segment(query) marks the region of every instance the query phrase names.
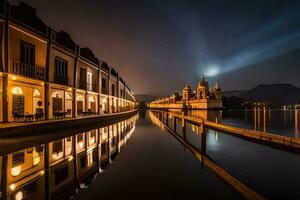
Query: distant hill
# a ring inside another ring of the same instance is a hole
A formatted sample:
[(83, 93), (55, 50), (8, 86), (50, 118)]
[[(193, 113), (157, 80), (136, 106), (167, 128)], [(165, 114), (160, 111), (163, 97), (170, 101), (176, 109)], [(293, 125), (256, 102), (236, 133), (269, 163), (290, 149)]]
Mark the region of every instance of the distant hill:
[(273, 84), (269, 85), (261, 84), (254, 88), (238, 96), (250, 102), (262, 101), (263, 102), (268, 102), (272, 104), (282, 105), (285, 104), (296, 104), (300, 103), (300, 88), (290, 84)]
[(231, 90), (229, 91), (223, 91), (222, 94), (224, 96), (229, 97), (233, 96), (237, 97), (242, 95), (243, 94), (247, 92), (247, 90)]
[(151, 95), (141, 94), (135, 94), (135, 97), (138, 102), (145, 101), (143, 102), (148, 103), (155, 100), (159, 98), (159, 97)]

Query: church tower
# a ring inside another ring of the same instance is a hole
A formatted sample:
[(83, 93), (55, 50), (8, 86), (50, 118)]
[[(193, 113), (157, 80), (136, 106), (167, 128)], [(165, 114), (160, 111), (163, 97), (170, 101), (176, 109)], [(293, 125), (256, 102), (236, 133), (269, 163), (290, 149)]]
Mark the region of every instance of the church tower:
[(183, 90), (183, 100), (189, 100), (191, 96), (191, 87), (187, 84), (186, 84)]
[(202, 80), (198, 83), (197, 92), (196, 90), (197, 95), (197, 99), (207, 99), (207, 96), (209, 96), (209, 87), (208, 83), (205, 79), (205, 78), (204, 74)]

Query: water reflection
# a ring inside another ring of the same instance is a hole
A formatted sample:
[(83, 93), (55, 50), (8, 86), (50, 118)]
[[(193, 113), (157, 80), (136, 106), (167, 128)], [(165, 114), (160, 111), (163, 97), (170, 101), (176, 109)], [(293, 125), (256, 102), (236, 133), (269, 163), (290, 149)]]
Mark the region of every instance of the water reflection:
[(1, 199), (13, 199), (17, 200), (28, 199), (69, 199), (72, 194), (81, 187), (85, 187), (93, 178), (97, 174), (109, 163), (113, 162), (114, 158), (124, 147), (131, 136), (135, 128), (135, 124), (137, 115), (128, 119), (106, 127), (91, 130), (68, 137), (20, 150), (4, 155), (0, 156), (1, 195)]
[[(174, 131), (177, 126), (175, 133), (181, 136), (185, 135), (184, 140), (196, 147), (200, 152), (233, 176), (260, 194), (268, 199), (292, 199), (300, 199), (300, 191), (297, 189), (300, 176), (298, 170), (300, 166), (300, 155), (285, 151), (278, 150), (271, 147), (249, 141), (226, 134), (205, 128), (201, 131), (200, 127), (187, 122), (186, 129), (182, 128), (181, 120), (177, 120), (176, 125), (169, 117), (169, 127)], [(257, 112), (247, 111), (248, 116), (252, 114), (252, 117), (264, 121), (255, 120), (259, 128), (268, 122), (268, 115), (272, 115), (272, 120), (276, 120), (279, 115), (283, 117), (284, 115), (281, 111), (267, 110), (255, 110)], [(299, 134), (299, 110), (294, 110), (295, 114), (291, 111), (283, 111), (295, 122), (293, 132)], [(234, 122), (236, 126), (245, 126), (244, 121), (239, 119), (245, 119), (245, 112), (231, 113), (231, 116), (235, 114), (239, 116)], [(158, 114), (156, 119), (158, 124), (160, 124), (162, 114)], [(293, 119), (290, 117), (292, 112)], [(268, 130), (266, 125), (266, 131)], [(252, 120), (250, 124), (252, 125)]]

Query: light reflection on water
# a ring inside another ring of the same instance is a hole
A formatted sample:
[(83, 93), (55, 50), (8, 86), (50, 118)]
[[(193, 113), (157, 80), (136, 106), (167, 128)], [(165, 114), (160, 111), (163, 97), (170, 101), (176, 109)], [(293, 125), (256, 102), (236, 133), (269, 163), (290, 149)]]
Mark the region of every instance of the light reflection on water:
[(68, 199), (81, 188), (87, 188), (87, 185), (93, 181), (96, 175), (104, 169), (126, 145), (134, 131), (137, 115), (128, 119), (108, 126), (90, 130), (67, 137), (53, 140), (49, 139), (47, 143), (41, 144), (23, 149), (19, 149), (14, 152), (0, 156), (1, 199), (14, 199), (18, 200), (27, 199)]
[[(259, 193), (268, 198), (273, 199), (300, 199), (300, 192), (298, 189), (300, 177), (299, 169), (300, 167), (300, 155), (289, 152), (276, 149), (229, 135), (209, 129), (203, 129), (207, 132), (206, 143), (206, 152), (208, 156), (229, 173)], [(210, 111), (194, 110), (187, 113), (190, 116), (203, 118), (212, 121), (217, 121), (241, 127), (263, 131), (276, 131), (275, 133), (284, 135), (289, 134), (292, 136), (299, 137), (299, 110), (283, 111), (284, 110), (234, 111), (227, 113), (220, 111)], [(199, 133), (199, 126), (197, 126), (187, 123), (186, 135), (186, 139), (200, 150), (201, 148), (201, 133)], [(182, 136), (182, 129), (180, 124), (181, 120), (177, 120), (177, 133)], [(172, 120), (169, 120), (170, 127), (174, 126)]]

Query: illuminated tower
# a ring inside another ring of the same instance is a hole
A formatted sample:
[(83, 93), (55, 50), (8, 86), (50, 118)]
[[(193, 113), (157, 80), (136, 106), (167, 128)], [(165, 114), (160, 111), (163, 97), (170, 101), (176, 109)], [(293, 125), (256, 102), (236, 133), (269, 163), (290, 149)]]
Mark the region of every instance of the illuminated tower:
[(186, 84), (183, 90), (183, 100), (189, 100), (191, 96), (191, 89), (189, 85), (187, 84)]
[(199, 83), (197, 89), (197, 99), (207, 99), (207, 96), (209, 96), (209, 87), (208, 83), (205, 79), (205, 78), (204, 74), (203, 77), (201, 81)]

